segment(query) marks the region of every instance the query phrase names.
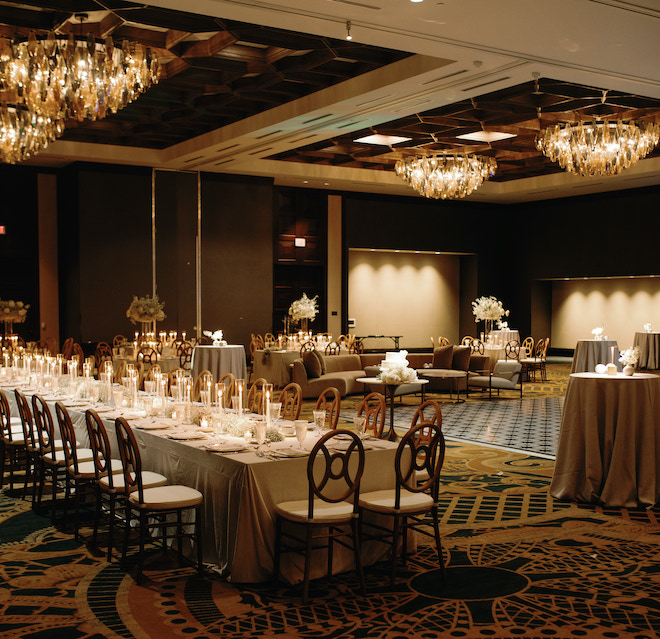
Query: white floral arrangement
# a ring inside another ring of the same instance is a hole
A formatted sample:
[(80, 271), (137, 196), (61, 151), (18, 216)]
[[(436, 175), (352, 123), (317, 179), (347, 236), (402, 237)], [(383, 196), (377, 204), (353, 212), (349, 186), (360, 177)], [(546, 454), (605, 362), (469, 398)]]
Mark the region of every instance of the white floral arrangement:
[(620, 353), (619, 361), (625, 366), (635, 366), (639, 360), (640, 351), (638, 347), (632, 347), (622, 351)]
[(249, 418), (246, 416), (231, 412), (224, 412), (222, 423), (222, 430), (228, 434), (238, 437), (244, 437), (248, 432), (252, 432), (252, 424)]
[(482, 296), (472, 302), (473, 312), (475, 316), (475, 322), (483, 320), (499, 320), (504, 316), (509, 316), (509, 310), (505, 310), (501, 301), (497, 300), (494, 296)]
[(25, 321), (27, 312), (30, 306), (25, 304), (21, 301), (9, 300), (0, 300), (0, 321), (10, 321), (14, 323), (21, 323)]
[(222, 346), (226, 345), (226, 341), (223, 340), (223, 330), (216, 330), (215, 332), (207, 331), (203, 331), (204, 335), (211, 338), (214, 346)]
[(503, 329), (507, 329), (508, 327), (508, 323), (509, 322), (505, 321), (498, 320), (497, 323), (498, 329), (502, 330)]
[(412, 368), (408, 367), (407, 351), (403, 350), (396, 352), (386, 352), (386, 359), (382, 361), (379, 368), (380, 370), (379, 378), (383, 383), (392, 384), (413, 383), (417, 381), (417, 372)]
[(651, 323), (645, 323), (643, 327), (645, 332), (649, 333), (653, 331), (652, 330)]
[(603, 328), (601, 327), (595, 327), (591, 332), (594, 337), (594, 339), (598, 340), (602, 339)]
[(138, 298), (137, 296), (133, 296), (133, 299), (126, 313), (127, 318), (134, 324), (146, 322), (161, 321), (165, 319), (164, 307), (165, 303), (160, 301), (157, 295), (151, 297), (147, 296)]
[(314, 320), (318, 311), (317, 305), (318, 295), (311, 299), (307, 297), (306, 293), (303, 293), (302, 297), (292, 303), (288, 311), (289, 315), (293, 321), (297, 321), (304, 319)]

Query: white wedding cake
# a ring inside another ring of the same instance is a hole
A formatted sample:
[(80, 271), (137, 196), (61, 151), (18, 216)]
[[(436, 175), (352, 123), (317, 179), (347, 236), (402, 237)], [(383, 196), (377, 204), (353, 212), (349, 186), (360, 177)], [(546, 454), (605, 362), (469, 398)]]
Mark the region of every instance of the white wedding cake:
[(402, 350), (397, 352), (387, 352), (385, 360), (381, 361), (380, 368), (380, 378), (383, 383), (413, 383), (417, 381), (417, 376), (416, 371), (408, 366), (407, 351)]

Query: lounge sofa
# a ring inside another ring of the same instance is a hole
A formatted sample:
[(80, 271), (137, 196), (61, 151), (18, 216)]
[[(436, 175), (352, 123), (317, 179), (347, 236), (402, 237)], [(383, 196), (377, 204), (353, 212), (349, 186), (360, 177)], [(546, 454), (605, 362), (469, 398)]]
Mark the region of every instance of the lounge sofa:
[[(292, 367), (292, 380), (300, 385), (304, 398), (318, 397), (327, 387), (336, 387), (343, 398), (347, 394), (361, 393), (365, 390), (364, 385), (356, 380), (362, 377), (374, 377), (378, 375), (380, 362), (386, 357), (383, 353), (328, 355), (324, 355), (315, 350), (303, 354), (303, 358), (294, 360)], [(433, 378), (425, 387), (424, 391), (438, 391), (467, 390), (467, 376), (489, 375), (492, 369), (490, 357), (471, 354), (469, 347), (453, 346), (437, 347), (433, 353), (409, 353), (407, 357), (410, 366), (417, 369), (427, 368), (465, 371), (465, 378), (452, 379), (446, 378)], [(408, 384), (400, 387), (397, 391), (397, 395), (421, 392), (421, 384)]]
[(292, 381), (297, 383), (301, 386), (303, 397), (308, 398), (318, 397), (326, 388), (335, 387), (343, 397), (348, 394), (360, 393), (364, 390), (364, 386), (355, 380), (366, 375), (361, 362), (360, 356), (356, 354), (324, 355), (315, 351), (304, 352), (303, 358), (294, 360), (292, 367)]

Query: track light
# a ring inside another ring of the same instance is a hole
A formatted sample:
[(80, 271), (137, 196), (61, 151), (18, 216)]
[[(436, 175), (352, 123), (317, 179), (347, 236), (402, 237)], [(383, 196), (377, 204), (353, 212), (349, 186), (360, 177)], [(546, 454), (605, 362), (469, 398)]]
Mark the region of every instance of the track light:
[(347, 33), (345, 39), (349, 41), (353, 39), (351, 34), (350, 32), (351, 26), (351, 22), (352, 21), (348, 20), (346, 22), (346, 27)]

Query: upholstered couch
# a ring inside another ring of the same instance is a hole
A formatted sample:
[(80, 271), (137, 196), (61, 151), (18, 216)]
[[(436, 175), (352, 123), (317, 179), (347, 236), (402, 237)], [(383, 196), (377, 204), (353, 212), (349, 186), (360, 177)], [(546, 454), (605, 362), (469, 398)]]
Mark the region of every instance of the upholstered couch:
[[(300, 385), (304, 398), (318, 397), (327, 387), (334, 387), (338, 389), (342, 397), (348, 394), (360, 393), (364, 391), (364, 385), (356, 380), (361, 377), (374, 377), (378, 375), (380, 362), (385, 358), (385, 353), (373, 353), (358, 355), (324, 355), (316, 351), (310, 351), (292, 363), (292, 380)], [(465, 371), (466, 377), (453, 380), (447, 378), (433, 378), (425, 387), (425, 391), (436, 391), (467, 390), (467, 376), (489, 375), (492, 367), (490, 358), (486, 356), (472, 355), (468, 347), (454, 346), (437, 347), (433, 353), (408, 353), (407, 358), (411, 367), (421, 369), (430, 366), (434, 369), (444, 369)], [(399, 387), (397, 394), (417, 393), (421, 391), (421, 384), (410, 384)]]
[(359, 393), (364, 390), (364, 385), (354, 380), (366, 376), (361, 361), (360, 356), (356, 354), (324, 355), (315, 351), (310, 351), (303, 354), (303, 358), (294, 360), (292, 367), (292, 381), (298, 383), (301, 387), (304, 398), (318, 397), (326, 388), (335, 387), (340, 393), (342, 397), (348, 394)]

